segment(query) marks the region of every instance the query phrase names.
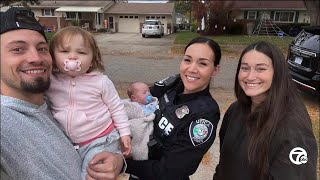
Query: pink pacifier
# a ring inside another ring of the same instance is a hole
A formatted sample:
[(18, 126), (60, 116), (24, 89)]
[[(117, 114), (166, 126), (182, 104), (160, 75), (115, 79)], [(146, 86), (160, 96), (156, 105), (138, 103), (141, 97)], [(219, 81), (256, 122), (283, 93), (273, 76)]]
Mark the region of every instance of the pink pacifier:
[(64, 70), (68, 72), (69, 71), (80, 71), (81, 69), (80, 64), (81, 66), (81, 62), (77, 60), (65, 60), (64, 63)]

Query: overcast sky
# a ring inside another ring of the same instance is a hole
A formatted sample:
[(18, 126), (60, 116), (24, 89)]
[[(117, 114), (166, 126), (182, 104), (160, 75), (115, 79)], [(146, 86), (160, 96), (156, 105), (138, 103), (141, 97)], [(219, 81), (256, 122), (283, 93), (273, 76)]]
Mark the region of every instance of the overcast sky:
[(168, 1), (166, 0), (128, 0), (129, 3), (165, 3)]

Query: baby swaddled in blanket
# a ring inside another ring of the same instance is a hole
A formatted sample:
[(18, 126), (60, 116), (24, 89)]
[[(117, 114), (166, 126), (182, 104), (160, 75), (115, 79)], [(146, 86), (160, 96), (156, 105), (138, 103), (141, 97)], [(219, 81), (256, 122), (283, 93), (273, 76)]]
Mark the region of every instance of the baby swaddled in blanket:
[(158, 99), (156, 97), (152, 97), (150, 93), (149, 88), (145, 83), (139, 82), (135, 82), (130, 85), (128, 89), (128, 95), (129, 99), (122, 100), (129, 119), (130, 127), (132, 138), (132, 158), (135, 160), (148, 160), (148, 148), (147, 144), (149, 141), (149, 137), (153, 132), (153, 121), (155, 117), (154, 113), (157, 108), (158, 103)]

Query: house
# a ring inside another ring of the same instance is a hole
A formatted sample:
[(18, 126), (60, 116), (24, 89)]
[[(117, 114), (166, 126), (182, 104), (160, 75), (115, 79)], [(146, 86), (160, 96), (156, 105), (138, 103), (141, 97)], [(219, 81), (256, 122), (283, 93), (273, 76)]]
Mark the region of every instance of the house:
[(137, 33), (141, 32), (141, 28), (145, 20), (150, 19), (159, 19), (164, 25), (165, 32), (171, 32), (175, 24), (175, 14), (174, 3), (129, 3), (125, 0), (101, 1), (64, 1), (44, 0), (38, 5), (29, 5), (30, 9), (34, 12), (37, 20), (45, 27), (47, 31), (56, 31), (64, 27), (72, 25), (78, 26), (90, 30), (97, 30), (105, 28), (112, 32), (133, 32)]
[(107, 9), (116, 2), (110, 1), (41, 1), (40, 5), (29, 5), (30, 8), (35, 14), (36, 19), (49, 31), (56, 31), (64, 27), (72, 25), (80, 26), (85, 27), (86, 24), (88, 29), (98, 29), (103, 28), (103, 14), (105, 9)]
[(288, 0), (284, 1), (267, 1), (257, 0), (255, 1), (229, 1), (229, 3), (233, 3), (233, 9), (237, 9), (239, 12), (235, 20), (255, 20), (260, 18), (264, 13), (268, 14), (270, 18), (276, 23), (282, 23), (280, 24), (289, 23), (310, 23), (310, 17), (304, 4), (303, 0), (293, 1)]
[(105, 12), (105, 16), (107, 17), (108, 22), (114, 21), (116, 26), (109, 26), (109, 29), (114, 32), (134, 32), (138, 33), (142, 31), (142, 26), (145, 20), (156, 19), (160, 20), (163, 25), (164, 23), (164, 33), (169, 32), (169, 33), (173, 32), (173, 28), (175, 25), (175, 12), (174, 3), (116, 3)]

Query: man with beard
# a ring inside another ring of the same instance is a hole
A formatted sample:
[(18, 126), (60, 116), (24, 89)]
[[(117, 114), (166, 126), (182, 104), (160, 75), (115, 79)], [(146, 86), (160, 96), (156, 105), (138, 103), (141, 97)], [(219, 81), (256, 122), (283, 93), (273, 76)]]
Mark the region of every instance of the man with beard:
[[(44, 97), (44, 92), (50, 87), (50, 78), (52, 63), (52, 59), (49, 53), (47, 42), (42, 26), (35, 20), (33, 12), (24, 8), (12, 8), (1, 14), (1, 108), (1, 179), (27, 179), (40, 180), (57, 179), (61, 180), (70, 179), (78, 180), (81, 179), (81, 159), (71, 143), (56, 123), (47, 107)], [(102, 156), (111, 157), (103, 162), (97, 162), (99, 155), (93, 159), (88, 169), (89, 179), (114, 179), (121, 169), (123, 163), (121, 155), (109, 153)]]

